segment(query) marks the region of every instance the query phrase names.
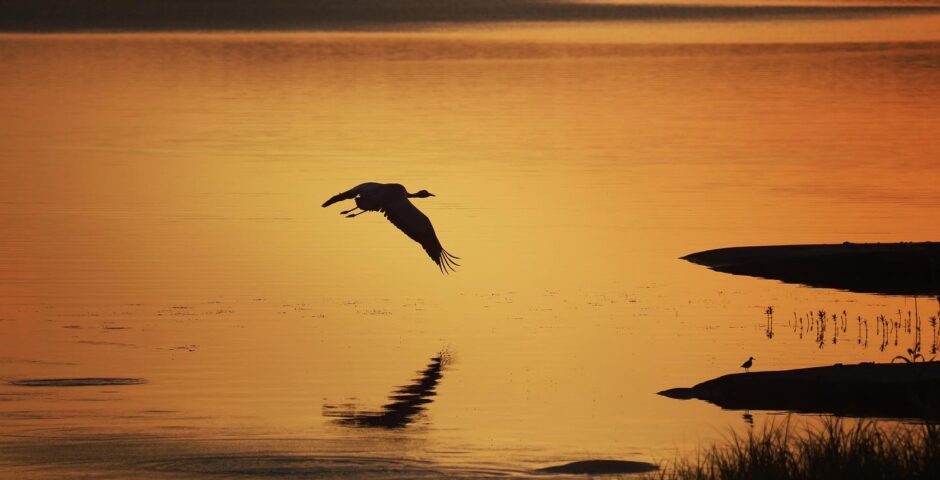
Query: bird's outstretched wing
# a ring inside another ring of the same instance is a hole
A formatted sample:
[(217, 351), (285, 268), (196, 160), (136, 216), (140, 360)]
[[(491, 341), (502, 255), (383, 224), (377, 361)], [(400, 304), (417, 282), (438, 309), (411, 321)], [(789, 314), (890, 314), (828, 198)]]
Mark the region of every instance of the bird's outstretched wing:
[(335, 195), (322, 204), (322, 207), (327, 207), (335, 203), (340, 201), (354, 198), (360, 194), (378, 184), (373, 182), (369, 182), (358, 185), (347, 191)]
[(428, 217), (419, 210), (406, 198), (388, 205), (382, 210), (386, 218), (395, 226), (409, 237), (420, 244), (431, 258), (439, 267), (442, 272), (454, 271), (454, 267), (459, 265), (454, 261), (457, 257), (444, 250)]

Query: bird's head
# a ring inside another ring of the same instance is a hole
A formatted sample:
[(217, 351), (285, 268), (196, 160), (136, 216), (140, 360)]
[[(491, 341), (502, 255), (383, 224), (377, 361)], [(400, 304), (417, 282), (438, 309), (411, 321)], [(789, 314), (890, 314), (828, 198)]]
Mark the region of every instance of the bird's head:
[(431, 193), (426, 190), (421, 190), (413, 194), (408, 195), (413, 198), (425, 198), (435, 196), (435, 195)]

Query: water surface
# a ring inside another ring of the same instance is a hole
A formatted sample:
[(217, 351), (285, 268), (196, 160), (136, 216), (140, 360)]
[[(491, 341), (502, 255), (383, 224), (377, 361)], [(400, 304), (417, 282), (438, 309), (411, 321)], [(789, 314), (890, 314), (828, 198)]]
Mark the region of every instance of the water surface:
[[(473, 28), (420, 33), (215, 33), (12, 36), (0, 38), (0, 230), (0, 320), (2, 379), (0, 386), (0, 466), (22, 478), (59, 478), (65, 473), (138, 478), (303, 475), (385, 477), (514, 474), (592, 457), (660, 462), (747, 425), (740, 413), (658, 397), (653, 392), (729, 373), (751, 355), (757, 370), (888, 359), (910, 347), (910, 333), (882, 344), (875, 331), (875, 317), (937, 316), (936, 302), (812, 289), (714, 273), (677, 259), (692, 252), (729, 245), (937, 240), (940, 77), (940, 45), (932, 37), (778, 42), (792, 26), (743, 22), (742, 32), (774, 31), (730, 43), (731, 33), (708, 23), (678, 30), (655, 41), (598, 42), (585, 25), (530, 26), (523, 29)], [(445, 247), (462, 258), (460, 271), (444, 278), (419, 247), (375, 213), (347, 220), (321, 202), (362, 181), (400, 182), (438, 195), (415, 203), (431, 218)], [(334, 412), (379, 412), (410, 385), (421, 406), (399, 429), (339, 422)], [(817, 341), (792, 326), (820, 310), (846, 317), (846, 328)], [(441, 350), (453, 357), (423, 391), (422, 374)], [(67, 387), (48, 379), (140, 379)], [(682, 42), (690, 32), (717, 32), (708, 41)], [(869, 339), (864, 343), (856, 316), (869, 321)], [(769, 336), (766, 307), (774, 306), (775, 331)]]

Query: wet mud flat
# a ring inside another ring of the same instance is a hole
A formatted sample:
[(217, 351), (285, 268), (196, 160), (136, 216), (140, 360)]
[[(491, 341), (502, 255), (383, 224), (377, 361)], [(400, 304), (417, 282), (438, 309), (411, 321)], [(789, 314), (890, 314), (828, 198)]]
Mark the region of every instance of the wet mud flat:
[(9, 381), (8, 384), (13, 386), (28, 387), (80, 387), (103, 386), (119, 386), (138, 385), (146, 383), (146, 380), (139, 378), (109, 377), (83, 377), (81, 378), (39, 378), (21, 379)]
[(940, 242), (900, 243), (845, 243), (839, 244), (790, 245), (733, 247), (697, 252), (681, 258), (720, 272), (771, 279), (817, 287), (839, 289), (862, 293), (906, 295), (940, 296)]
[(658, 470), (659, 466), (646, 462), (618, 460), (585, 460), (566, 464), (539, 469), (534, 473), (541, 474), (593, 475), (614, 475), (648, 473)]
[(940, 420), (940, 362), (919, 362), (886, 364), (865, 363), (852, 365), (837, 365), (789, 370), (730, 374), (706, 381), (689, 388), (674, 388), (662, 391), (657, 394), (676, 399), (698, 399), (707, 401), (725, 409), (784, 410), (805, 413), (825, 413), (849, 416)]

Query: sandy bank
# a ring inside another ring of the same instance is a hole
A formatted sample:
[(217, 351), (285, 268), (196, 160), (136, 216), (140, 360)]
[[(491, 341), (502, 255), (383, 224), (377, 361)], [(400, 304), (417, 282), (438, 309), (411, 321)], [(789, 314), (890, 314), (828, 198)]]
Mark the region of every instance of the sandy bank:
[(838, 365), (790, 370), (730, 374), (700, 383), (690, 388), (676, 388), (658, 392), (662, 396), (679, 399), (702, 399), (725, 409), (784, 410), (808, 413), (828, 413), (851, 416), (898, 418), (923, 418), (940, 419), (940, 362), (914, 363)]
[(831, 288), (866, 293), (909, 295), (940, 296), (940, 243), (934, 242), (911, 243), (859, 244), (854, 243), (832, 244), (737, 247), (717, 249), (694, 253), (681, 258), (720, 272), (779, 280), (788, 283), (796, 283), (816, 287)]

